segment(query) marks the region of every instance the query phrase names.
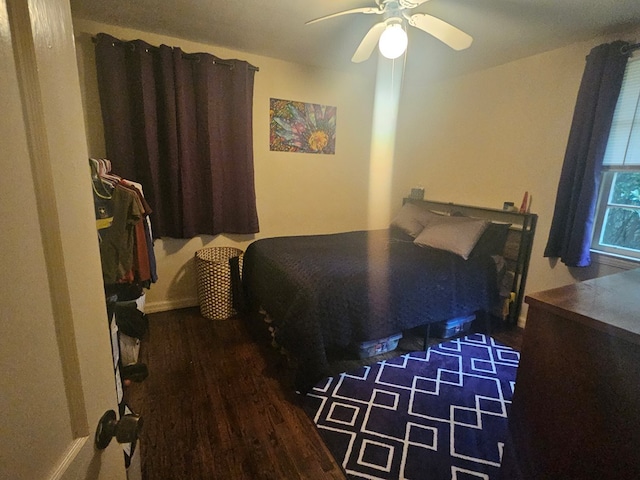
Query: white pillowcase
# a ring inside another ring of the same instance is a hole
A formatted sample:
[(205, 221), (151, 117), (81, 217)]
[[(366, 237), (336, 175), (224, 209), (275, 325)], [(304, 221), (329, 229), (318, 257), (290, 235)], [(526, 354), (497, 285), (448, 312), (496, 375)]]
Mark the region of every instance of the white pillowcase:
[(425, 227), (414, 240), (414, 244), (421, 246), (425, 246), (449, 251), (467, 259), (481, 236), (488, 226), (489, 222), (485, 220), (466, 217), (455, 217), (440, 216), (438, 220), (432, 222), (425, 226)]

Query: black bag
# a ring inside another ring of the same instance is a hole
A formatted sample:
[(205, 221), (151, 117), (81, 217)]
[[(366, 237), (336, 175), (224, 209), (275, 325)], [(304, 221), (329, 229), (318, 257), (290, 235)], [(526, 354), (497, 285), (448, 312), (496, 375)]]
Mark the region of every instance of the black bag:
[(146, 315), (138, 309), (135, 301), (130, 302), (116, 302), (115, 307), (115, 317), (118, 328), (124, 334), (141, 340), (148, 329), (148, 319)]

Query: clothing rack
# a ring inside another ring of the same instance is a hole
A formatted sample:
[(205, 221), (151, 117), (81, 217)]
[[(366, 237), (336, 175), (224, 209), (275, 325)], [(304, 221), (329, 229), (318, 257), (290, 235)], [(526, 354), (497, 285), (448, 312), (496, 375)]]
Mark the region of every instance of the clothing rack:
[[(114, 174), (111, 170), (112, 163), (106, 158), (89, 158), (94, 203), (103, 277), (108, 325), (110, 336), (118, 411), (110, 410), (102, 417), (105, 422), (126, 419), (136, 426), (136, 431), (142, 423), (142, 418), (129, 407), (124, 391), (131, 382), (142, 382), (148, 375), (148, 365), (139, 362), (140, 341), (148, 330), (148, 320), (145, 314), (145, 294), (142, 288), (149, 288), (157, 279), (150, 222), (147, 215), (152, 211), (143, 197), (142, 186)], [(140, 454), (136, 454), (136, 437), (131, 441), (122, 443), (127, 478), (140, 478), (141, 472)], [(95, 444), (98, 449), (105, 449), (111, 438), (97, 435)], [(127, 263), (127, 255), (130, 261), (122, 275), (118, 275), (121, 266)], [(109, 271), (109, 277), (104, 276)]]

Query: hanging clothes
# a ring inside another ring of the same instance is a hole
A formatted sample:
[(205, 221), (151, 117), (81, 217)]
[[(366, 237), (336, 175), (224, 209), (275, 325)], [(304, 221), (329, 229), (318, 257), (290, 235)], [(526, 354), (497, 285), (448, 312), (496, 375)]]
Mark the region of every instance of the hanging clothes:
[(135, 268), (138, 272), (139, 281), (155, 283), (157, 279), (156, 264), (152, 237), (150, 217), (152, 210), (144, 196), (142, 185), (138, 183), (123, 179), (121, 184), (132, 191), (136, 194), (143, 208), (143, 220), (136, 225), (136, 248), (134, 252), (134, 260)]
[(135, 232), (135, 225), (142, 219), (143, 211), (140, 207), (138, 200), (132, 192), (118, 185), (113, 191), (111, 200), (113, 211), (113, 221), (110, 227), (100, 230), (100, 249), (104, 284), (123, 283), (131, 283), (134, 279), (131, 273), (133, 269)]
[(101, 261), (105, 287), (134, 284), (147, 288), (157, 280), (157, 276), (149, 216), (152, 211), (142, 192), (142, 186), (110, 173), (111, 163), (105, 159), (90, 159), (93, 184), (96, 224), (99, 233)]

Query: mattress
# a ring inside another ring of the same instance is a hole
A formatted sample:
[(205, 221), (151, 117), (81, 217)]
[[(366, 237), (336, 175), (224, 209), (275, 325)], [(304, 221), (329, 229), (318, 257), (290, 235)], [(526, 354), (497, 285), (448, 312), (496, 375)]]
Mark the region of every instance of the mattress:
[(243, 266), (243, 288), (247, 304), (254, 308), (262, 307), (271, 317), (276, 342), (296, 358), (299, 366), (296, 381), (299, 388), (310, 385), (328, 373), (326, 350), (330, 348), (343, 348), (353, 344), (386, 337), (417, 326), (449, 319), (492, 308), (499, 300), (496, 261), (487, 255), (464, 259), (448, 251), (414, 245), (410, 238), (391, 229), (319, 235), (258, 239), (246, 248)]

